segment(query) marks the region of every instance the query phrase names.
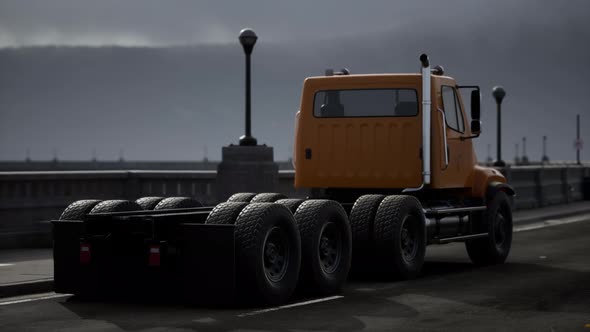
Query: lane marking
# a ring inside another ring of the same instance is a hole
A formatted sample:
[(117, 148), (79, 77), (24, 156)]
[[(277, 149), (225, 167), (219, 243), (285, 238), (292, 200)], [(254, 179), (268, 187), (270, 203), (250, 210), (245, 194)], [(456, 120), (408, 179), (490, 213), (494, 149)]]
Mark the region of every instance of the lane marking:
[(0, 306), (4, 306), (9, 305), (23, 303), (38, 301), (43, 300), (58, 298), (67, 297), (71, 296), (73, 294), (56, 294), (52, 295), (37, 297), (21, 299), (10, 301), (0, 302)]
[(0, 267), (5, 267), (12, 266), (15, 264), (11, 263), (0, 263)]
[(242, 317), (252, 316), (265, 313), (286, 309), (303, 306), (318, 303), (335, 300), (343, 298), (345, 296), (333, 296), (329, 297), (323, 298), (313, 300), (286, 305), (270, 308), (249, 312), (237, 315), (237, 317), (244, 318)]
[(550, 219), (540, 222), (534, 223), (532, 224), (514, 228), (513, 232), (517, 232), (528, 231), (548, 227), (556, 226), (590, 220), (590, 214), (583, 214), (585, 215), (574, 216), (561, 219)]

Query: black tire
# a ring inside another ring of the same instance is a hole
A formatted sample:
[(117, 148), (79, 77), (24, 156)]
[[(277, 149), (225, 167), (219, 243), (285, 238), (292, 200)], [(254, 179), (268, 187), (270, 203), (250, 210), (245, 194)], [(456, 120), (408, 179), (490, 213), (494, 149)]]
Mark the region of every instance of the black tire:
[(310, 290), (324, 295), (337, 293), (341, 290), (348, 276), (350, 268), (352, 247), (350, 225), (345, 211), (339, 203), (331, 200), (306, 200), (299, 207), (294, 215), (298, 225), (301, 236), (302, 250), (302, 262), (300, 288), (305, 291)]
[(143, 209), (137, 203), (125, 200), (106, 200), (108, 201), (103, 201), (98, 204), (91, 210), (90, 214), (103, 213), (119, 212), (136, 211), (140, 211)]
[(143, 210), (154, 210), (158, 203), (164, 199), (163, 197), (144, 197), (137, 199), (135, 202), (142, 207)]
[(280, 204), (281, 204), (285, 206), (294, 214), (299, 206), (306, 200), (303, 199), (280, 199), (276, 201), (273, 203)]
[(285, 199), (288, 197), (287, 196), (277, 193), (260, 193), (253, 197), (250, 202), (253, 203), (273, 203), (281, 199)]
[(485, 212), (475, 216), (473, 225), (476, 233), (488, 232), (489, 236), (485, 238), (474, 239), (466, 241), (465, 244), (469, 257), (473, 263), (480, 266), (500, 264), (505, 262), (511, 248), (513, 225), (512, 216), (509, 199), (506, 193), (499, 191), (492, 199), (489, 203)]
[(424, 216), (420, 202), (415, 197), (403, 195), (392, 195), (384, 198), (379, 207), (374, 221), (374, 239), (377, 261), (380, 269), (389, 276), (404, 280), (414, 278), (418, 276), (423, 266), (426, 246), (426, 233)]
[(208, 224), (234, 224), (238, 217), (240, 213), (249, 203), (241, 202), (225, 202), (217, 205), (211, 212), (208, 216), (205, 223)]
[(89, 214), (94, 207), (102, 201), (100, 200), (80, 200), (70, 204), (62, 213), (59, 220), (83, 220), (86, 215)]
[(234, 194), (227, 199), (227, 202), (244, 202), (248, 203), (258, 194), (254, 193), (238, 193)]
[(236, 219), (235, 228), (236, 260), (238, 289), (242, 300), (274, 305), (284, 303), (293, 293), (297, 285), (301, 261), (301, 239), (293, 215), (285, 206), (279, 204), (253, 203), (246, 206)]
[(191, 208), (202, 207), (202, 203), (194, 199), (187, 197), (170, 197), (164, 199), (157, 204), (154, 209), (155, 210), (179, 209)]
[(351, 267), (356, 273), (361, 273), (370, 268), (370, 257), (374, 256), (373, 235), (373, 231), (374, 221), (380, 204), (386, 196), (373, 194), (371, 195), (363, 195), (356, 200), (353, 206), (349, 217), (352, 235), (352, 243), (353, 251)]

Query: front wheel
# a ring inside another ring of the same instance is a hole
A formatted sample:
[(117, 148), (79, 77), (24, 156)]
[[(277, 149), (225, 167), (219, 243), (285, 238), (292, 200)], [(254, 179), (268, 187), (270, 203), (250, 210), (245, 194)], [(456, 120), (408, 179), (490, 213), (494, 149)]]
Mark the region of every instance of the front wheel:
[(479, 232), (486, 232), (490, 235), (485, 238), (474, 239), (466, 241), (465, 244), (468, 254), (472, 262), (477, 265), (491, 265), (504, 263), (510, 251), (512, 239), (512, 228), (513, 230), (512, 215), (510, 205), (507, 195), (503, 192), (498, 192), (488, 205), (487, 209), (484, 213), (474, 217), (473, 220), (474, 229)]

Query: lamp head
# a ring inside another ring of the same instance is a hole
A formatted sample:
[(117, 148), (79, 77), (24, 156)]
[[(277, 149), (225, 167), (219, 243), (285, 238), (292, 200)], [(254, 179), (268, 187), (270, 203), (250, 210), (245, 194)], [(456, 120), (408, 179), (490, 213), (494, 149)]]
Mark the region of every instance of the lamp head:
[(240, 42), (243, 47), (244, 51), (247, 55), (251, 54), (254, 46), (258, 38), (256, 34), (253, 30), (249, 28), (246, 28), (241, 30), (239, 37)]
[(501, 86), (495, 86), (492, 92), (493, 96), (498, 104), (501, 104), (504, 97), (505, 97), (506, 93), (503, 87)]

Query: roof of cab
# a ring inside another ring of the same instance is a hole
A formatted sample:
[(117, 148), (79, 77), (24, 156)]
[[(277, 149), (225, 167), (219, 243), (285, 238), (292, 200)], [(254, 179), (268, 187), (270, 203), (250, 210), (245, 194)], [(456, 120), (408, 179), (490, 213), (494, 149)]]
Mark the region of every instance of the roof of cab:
[[(392, 74), (357, 74), (345, 75), (319, 76), (309, 77), (305, 79), (305, 85), (319, 85), (323, 86), (332, 84), (337, 85), (345, 85), (352, 84), (356, 85), (369, 84), (384, 84), (393, 83), (410, 84), (415, 85), (421, 82), (422, 75), (419, 73), (396, 73)], [(452, 77), (433, 75), (432, 78), (441, 78), (452, 79)]]

